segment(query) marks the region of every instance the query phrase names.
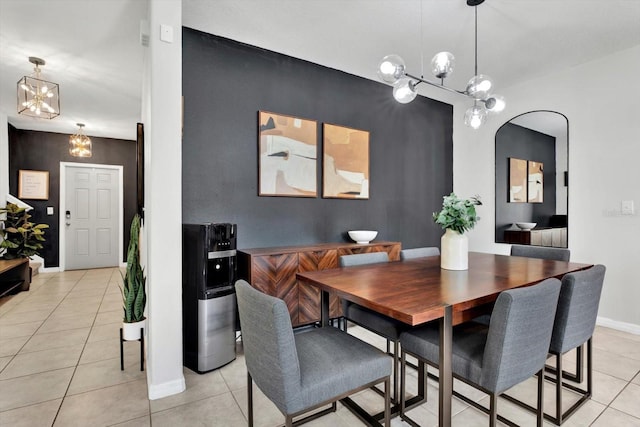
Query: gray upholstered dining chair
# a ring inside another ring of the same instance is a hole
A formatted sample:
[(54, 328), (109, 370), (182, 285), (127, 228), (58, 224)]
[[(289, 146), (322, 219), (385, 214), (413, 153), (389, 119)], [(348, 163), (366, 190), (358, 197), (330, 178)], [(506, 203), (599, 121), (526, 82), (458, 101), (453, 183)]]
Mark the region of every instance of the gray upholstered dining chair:
[(532, 258), (544, 259), (570, 262), (570, 250), (566, 248), (547, 247), (523, 245), (511, 245), (511, 256), (518, 256)]
[(297, 425), (336, 410), (336, 401), (356, 392), (384, 382), (385, 396), (384, 411), (385, 425), (390, 426), (390, 360), (383, 352), (356, 338), (332, 327), (318, 328), (294, 334), (286, 304), (282, 300), (265, 294), (255, 289), (244, 280), (239, 280), (236, 284), (237, 299), (247, 372), (248, 414), (248, 425), (253, 427), (253, 381), (285, 416), (286, 427), (293, 426), (293, 418), (320, 407), (331, 404), (329, 408), (296, 421)]
[(435, 247), (418, 247), (420, 248), (402, 249), (400, 252), (400, 261), (411, 259), (425, 257), (439, 256), (440, 252), (439, 248)]
[[(403, 323), (384, 315), (357, 304), (343, 300), (343, 311), (345, 319), (361, 326), (387, 339), (387, 353), (390, 353), (389, 341), (394, 342), (393, 351), (393, 388), (392, 401), (397, 402), (399, 386), (398, 378), (399, 350), (398, 346), (400, 334), (406, 327)], [(387, 252), (374, 252), (358, 254), (339, 256), (339, 263), (340, 267), (348, 267), (371, 264), (375, 263), (388, 262), (389, 258)]]
[[(570, 262), (570, 250), (566, 248), (558, 248), (523, 245), (512, 245), (510, 255), (531, 258), (553, 260)], [(481, 323), (487, 325), (489, 324), (490, 314), (483, 314), (473, 319), (474, 322)], [(581, 368), (581, 358), (579, 355), (577, 361), (579, 367)]]
[[(549, 351), (555, 357), (556, 365), (552, 371), (555, 377), (551, 379), (556, 383), (556, 410), (555, 417), (547, 415), (545, 417), (559, 426), (568, 418), (592, 396), (592, 337), (595, 327), (600, 298), (606, 270), (604, 265), (596, 265), (586, 270), (567, 274), (563, 277), (552, 336)], [(563, 372), (562, 367), (562, 355), (574, 349), (580, 348), (587, 343), (587, 390), (563, 382), (559, 372)], [(582, 396), (573, 405), (564, 412), (562, 408), (562, 385)], [(504, 396), (512, 401), (531, 410), (535, 409), (509, 396)]]
[[(541, 427), (543, 420), (543, 369), (546, 361), (560, 289), (560, 281), (556, 279), (548, 279), (536, 285), (501, 292), (495, 303), (489, 326), (471, 322), (459, 325), (453, 328), (452, 370), (455, 377), (481, 390), (490, 395), (490, 406), (488, 410), (473, 400), (462, 397), (468, 403), (490, 415), (490, 426), (495, 426), (498, 419), (506, 421), (497, 414), (497, 397), (506, 390), (536, 374), (538, 375), (538, 397), (537, 424)], [(420, 361), (438, 367), (439, 357), (439, 326), (432, 324), (402, 332), (400, 339), (402, 351), (401, 358), (401, 417), (416, 425), (406, 414), (404, 409), (405, 397), (406, 354), (410, 354)], [(456, 396), (461, 397), (459, 393), (453, 392)]]

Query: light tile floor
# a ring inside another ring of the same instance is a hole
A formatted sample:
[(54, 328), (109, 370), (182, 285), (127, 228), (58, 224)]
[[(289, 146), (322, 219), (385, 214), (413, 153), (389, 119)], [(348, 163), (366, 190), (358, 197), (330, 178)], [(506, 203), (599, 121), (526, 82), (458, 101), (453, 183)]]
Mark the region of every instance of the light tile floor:
[[(135, 342), (125, 344), (125, 370), (121, 372), (119, 364), (119, 331), (121, 319), (120, 272), (116, 268), (35, 275), (30, 291), (0, 299), (0, 426), (198, 426), (246, 426), (246, 369), (240, 343), (236, 361), (203, 376), (184, 369), (187, 390), (180, 394), (153, 401), (147, 399), (146, 372), (139, 371), (139, 344)], [(566, 422), (565, 426), (640, 426), (640, 336), (598, 327), (594, 337), (594, 397)], [(281, 426), (284, 417), (258, 390), (255, 395), (256, 427)], [(409, 413), (424, 426), (437, 426), (437, 383), (431, 381), (428, 387), (429, 401)], [(453, 426), (487, 426), (486, 416), (454, 398)], [(362, 424), (345, 408), (338, 404), (338, 411), (311, 422), (309, 426), (350, 426)], [(522, 426), (535, 426), (534, 416), (501, 399), (498, 411)], [(363, 391), (354, 398), (371, 412), (381, 409), (382, 399), (371, 391)], [(511, 389), (510, 394), (532, 403), (535, 399), (535, 383), (533, 379)], [(385, 341), (358, 327), (350, 327), (349, 332), (382, 348)], [(488, 397), (456, 381), (455, 387), (474, 399), (487, 403)], [(548, 411), (555, 408), (551, 383), (545, 386), (545, 404)], [(410, 369), (408, 383), (410, 393), (416, 389), (416, 373)], [(568, 354), (564, 366), (575, 367), (575, 354)], [(396, 417), (391, 424), (397, 427), (408, 425)], [(567, 392), (564, 398), (569, 403), (577, 397)]]

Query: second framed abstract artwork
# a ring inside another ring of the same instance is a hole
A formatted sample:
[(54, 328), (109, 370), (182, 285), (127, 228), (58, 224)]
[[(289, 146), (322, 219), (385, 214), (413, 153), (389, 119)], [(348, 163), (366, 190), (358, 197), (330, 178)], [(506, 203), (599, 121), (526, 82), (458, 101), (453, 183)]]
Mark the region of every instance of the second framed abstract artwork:
[(543, 163), (534, 161), (528, 161), (528, 203), (543, 203)]
[(316, 121), (267, 112), (259, 111), (259, 196), (317, 197), (317, 125)]
[(369, 199), (369, 132), (351, 128), (323, 123), (323, 198)]

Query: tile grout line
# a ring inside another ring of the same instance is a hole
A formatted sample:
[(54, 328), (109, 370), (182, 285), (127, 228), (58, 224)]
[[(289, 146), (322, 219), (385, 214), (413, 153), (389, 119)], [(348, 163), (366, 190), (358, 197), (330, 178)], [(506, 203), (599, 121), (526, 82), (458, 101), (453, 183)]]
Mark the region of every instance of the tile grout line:
[[(92, 330), (100, 308), (107, 292), (113, 273), (108, 280), (99, 305), (94, 316), (94, 318), (89, 330), (89, 334), (88, 334), (75, 366), (73, 367), (73, 371), (64, 393), (61, 400), (60, 404), (52, 421), (51, 426), (54, 426), (68, 393), (79, 365), (83, 354), (86, 348), (87, 343), (91, 335)], [(78, 280), (75, 285), (71, 290), (75, 289), (78, 283), (86, 276), (87, 272), (85, 269), (85, 272)], [(68, 294), (64, 297), (67, 298)]]
[(623, 410), (612, 407), (611, 406), (611, 405), (632, 383), (631, 381), (639, 374), (637, 373), (633, 376), (631, 380), (626, 383), (625, 385), (606, 406), (604, 410), (597, 416), (591, 424), (592, 425), (602, 416), (607, 409), (611, 409), (615, 411), (620, 412), (626, 415), (636, 419), (640, 420), (640, 418), (639, 418), (634, 415), (630, 414)]
[[(33, 332), (25, 342), (18, 350), (15, 354), (11, 356), (11, 360), (0, 370), (0, 375), (6, 369), (20, 352), (29, 342), (37, 333), (44, 324), (51, 316), (64, 300), (77, 284), (77, 283), (67, 292), (63, 298), (42, 322), (40, 326)], [(52, 277), (43, 283), (43, 286), (50, 280), (54, 277)], [(22, 301), (15, 306), (18, 306), (26, 301)], [(8, 311), (9, 314), (15, 307)], [(5, 325), (8, 326), (14, 326), (12, 325)], [(15, 338), (20, 338), (19, 336)]]
[[(60, 305), (66, 298), (72, 290), (76, 287), (78, 282), (81, 279), (78, 279), (72, 288), (67, 291), (65, 295), (59, 303), (55, 307), (47, 317), (43, 320), (41, 325), (36, 329), (20, 348), (17, 353), (13, 355), (11, 360), (0, 372), (3, 372), (6, 368), (13, 360), (30, 340), (36, 335), (38, 331), (42, 326), (51, 316)], [(23, 408), (34, 405), (59, 399), (61, 399), (61, 406), (64, 396), (62, 398), (58, 398), (46, 400), (41, 402), (34, 403), (27, 405), (21, 406), (7, 410), (8, 411)], [(53, 369), (46, 371), (37, 373), (39, 374), (61, 370), (71, 368), (69, 367), (63, 367), (61, 368)], [(17, 377), (1, 380), (0, 381), (4, 381), (13, 380), (17, 378), (21, 378), (29, 375), (25, 375)], [(9, 312), (27, 301), (22, 301), (15, 306)], [(40, 286), (45, 286), (47, 282), (48, 282), (55, 277), (51, 277)], [(1, 411), (2, 413), (7, 411)], [(12, 325), (6, 325), (9, 326), (14, 326)]]

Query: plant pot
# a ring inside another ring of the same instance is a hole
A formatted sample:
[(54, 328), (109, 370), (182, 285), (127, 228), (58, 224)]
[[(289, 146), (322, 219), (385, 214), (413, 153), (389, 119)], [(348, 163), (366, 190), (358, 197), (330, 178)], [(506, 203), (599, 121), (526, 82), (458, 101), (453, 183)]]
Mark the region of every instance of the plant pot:
[(465, 234), (461, 234), (448, 228), (441, 239), (441, 268), (449, 270), (468, 270), (468, 238)]
[(143, 329), (143, 333), (145, 327), (146, 319), (145, 319), (138, 322), (128, 323), (123, 322), (122, 326), (123, 330), (123, 339), (127, 341), (133, 341), (141, 339), (141, 328)]

